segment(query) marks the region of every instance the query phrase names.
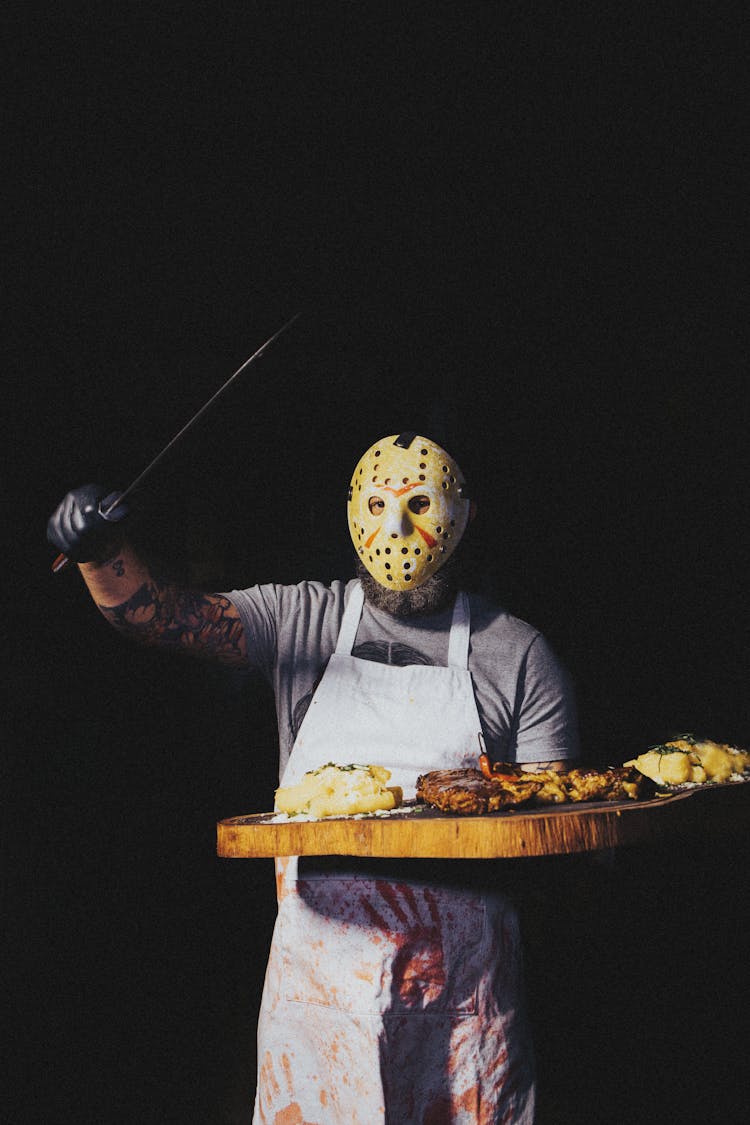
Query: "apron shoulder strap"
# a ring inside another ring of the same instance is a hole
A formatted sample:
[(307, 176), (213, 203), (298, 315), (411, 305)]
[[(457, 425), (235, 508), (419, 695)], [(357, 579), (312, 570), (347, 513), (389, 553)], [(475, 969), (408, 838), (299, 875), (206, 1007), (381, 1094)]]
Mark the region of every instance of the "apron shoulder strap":
[(448, 666), (468, 669), (469, 642), (470, 638), (470, 611), (467, 594), (460, 590), (456, 596), (454, 607), (449, 641), (448, 658)]
[[(459, 591), (456, 597), (453, 611), (448, 650), (448, 666), (466, 669), (468, 665), (470, 630), (470, 611), (466, 592)], [(345, 608), (337, 640), (335, 652), (339, 654), (350, 655), (353, 648), (364, 602), (364, 591), (360, 582), (352, 590)]]
[(345, 608), (337, 640), (335, 652), (339, 654), (350, 655), (353, 648), (364, 602), (364, 589), (358, 581), (352, 590)]

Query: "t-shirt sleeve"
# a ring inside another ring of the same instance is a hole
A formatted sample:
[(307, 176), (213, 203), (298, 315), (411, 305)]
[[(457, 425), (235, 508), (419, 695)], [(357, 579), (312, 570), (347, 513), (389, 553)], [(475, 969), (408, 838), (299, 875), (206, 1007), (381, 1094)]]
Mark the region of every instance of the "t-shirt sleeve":
[(576, 758), (580, 752), (577, 714), (573, 686), (569, 675), (544, 637), (538, 634), (529, 646), (521, 673), (518, 712), (515, 721), (516, 760), (520, 763), (540, 762)]
[(247, 659), (249, 667), (263, 674), (267, 679), (271, 680), (278, 645), (277, 620), (278, 588), (270, 584), (256, 586), (243, 590), (232, 590), (224, 594), (237, 608), (243, 626), (247, 650)]
[(248, 665), (266, 676), (277, 691), (281, 680), (291, 683), (300, 675), (307, 682), (310, 665), (318, 671), (335, 646), (347, 585), (339, 580), (328, 585), (318, 582), (303, 582), (296, 584), (261, 584), (242, 590), (232, 590), (224, 594), (237, 608), (245, 634)]

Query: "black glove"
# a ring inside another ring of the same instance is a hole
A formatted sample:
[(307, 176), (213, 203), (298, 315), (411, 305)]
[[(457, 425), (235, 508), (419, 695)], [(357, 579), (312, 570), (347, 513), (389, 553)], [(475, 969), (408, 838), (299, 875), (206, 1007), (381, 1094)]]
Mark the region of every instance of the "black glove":
[(88, 484), (68, 492), (49, 520), (47, 526), (47, 540), (73, 562), (103, 561), (116, 551), (122, 540), (121, 528), (115, 526), (129, 514), (128, 504), (117, 505), (107, 516), (102, 514), (117, 497), (117, 492), (109, 492), (103, 487), (96, 484)]

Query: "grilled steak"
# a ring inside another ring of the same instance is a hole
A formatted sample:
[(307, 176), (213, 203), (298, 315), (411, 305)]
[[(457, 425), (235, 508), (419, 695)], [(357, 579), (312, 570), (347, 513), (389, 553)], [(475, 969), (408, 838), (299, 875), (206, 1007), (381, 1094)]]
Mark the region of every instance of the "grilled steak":
[(507, 782), (485, 778), (479, 770), (466, 768), (433, 771), (417, 777), (416, 798), (440, 810), (461, 814), (480, 814), (525, 804), (542, 788), (542, 782), (528, 775)]
[(643, 786), (644, 778), (636, 769), (626, 767), (612, 768), (603, 770), (580, 768), (560, 773), (553, 771), (525, 772), (516, 765), (495, 763), (499, 776), (487, 777), (479, 770), (469, 768), (433, 771), (418, 777), (416, 793), (418, 799), (435, 808), (456, 814), (476, 815), (531, 803), (536, 806), (572, 802), (637, 799)]
[(644, 787), (644, 776), (632, 767), (611, 767), (604, 770), (578, 768), (561, 775), (571, 801), (637, 799)]

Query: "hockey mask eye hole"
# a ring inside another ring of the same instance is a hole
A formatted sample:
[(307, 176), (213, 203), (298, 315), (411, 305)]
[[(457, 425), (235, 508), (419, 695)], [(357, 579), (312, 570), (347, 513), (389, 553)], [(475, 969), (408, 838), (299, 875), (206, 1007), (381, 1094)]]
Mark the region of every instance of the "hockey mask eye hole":
[(378, 496), (372, 496), (368, 502), (368, 507), (371, 514), (375, 516), (378, 516), (382, 514), (385, 508), (384, 500)]
[(418, 495), (411, 498), (408, 503), (408, 506), (411, 512), (418, 515), (423, 515), (430, 509), (430, 498), (425, 495)]

